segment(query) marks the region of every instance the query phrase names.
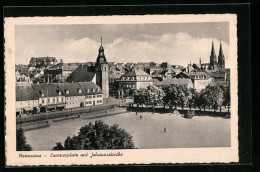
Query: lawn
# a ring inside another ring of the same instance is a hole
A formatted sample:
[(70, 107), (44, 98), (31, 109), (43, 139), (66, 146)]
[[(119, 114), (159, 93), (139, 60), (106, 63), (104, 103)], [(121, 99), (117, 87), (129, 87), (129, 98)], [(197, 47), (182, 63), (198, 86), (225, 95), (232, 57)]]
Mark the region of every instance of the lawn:
[[(119, 124), (120, 127), (123, 128), (132, 135), (136, 147), (141, 149), (158, 148), (180, 148), (203, 147), (229, 147), (231, 143), (230, 132), (230, 119), (225, 119), (220, 117), (196, 116), (191, 119), (187, 119), (180, 116), (165, 114), (153, 114), (149, 112), (139, 113), (137, 115), (133, 112), (129, 112), (123, 114), (95, 119), (78, 119), (54, 123), (50, 126), (52, 127), (35, 130), (25, 132), (28, 144), (31, 144), (33, 150), (51, 150), (56, 144), (56, 142), (61, 142), (63, 144), (67, 136), (72, 136), (77, 134), (81, 126), (89, 123), (90, 121), (101, 120), (110, 125), (115, 124)], [(139, 118), (141, 114), (143, 118)], [(165, 127), (166, 132), (163, 131)]]

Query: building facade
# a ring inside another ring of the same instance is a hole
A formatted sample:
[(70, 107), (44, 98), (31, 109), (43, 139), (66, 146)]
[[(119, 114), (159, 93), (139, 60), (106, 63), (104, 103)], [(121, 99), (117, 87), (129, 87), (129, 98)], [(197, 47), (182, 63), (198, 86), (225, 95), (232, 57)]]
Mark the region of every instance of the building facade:
[(15, 102), (16, 110), (16, 115), (22, 115), (30, 113), (34, 114), (38, 113), (39, 109), (39, 102), (37, 94), (34, 91), (31, 85), (27, 86), (16, 86), (16, 104)]
[(39, 104), (40, 112), (43, 112), (52, 111), (65, 109), (65, 97), (58, 84), (56, 83), (53, 83), (49, 84), (36, 84), (32, 85), (33, 88), (35, 92), (39, 98)]
[(82, 90), (85, 95), (85, 106), (91, 106), (103, 104), (103, 94), (101, 88), (94, 83), (92, 82), (79, 82), (79, 84)]
[(33, 57), (30, 59), (29, 66), (35, 67), (39, 68), (38, 67), (44, 66), (45, 67), (55, 65), (58, 63), (57, 59), (54, 57), (50, 57), (46, 56), (48, 57)]
[(65, 97), (65, 103), (66, 101), (65, 108), (68, 109), (80, 107), (84, 107), (85, 105), (85, 95), (82, 89), (78, 83), (60, 83), (59, 86), (60, 89), (63, 93)]

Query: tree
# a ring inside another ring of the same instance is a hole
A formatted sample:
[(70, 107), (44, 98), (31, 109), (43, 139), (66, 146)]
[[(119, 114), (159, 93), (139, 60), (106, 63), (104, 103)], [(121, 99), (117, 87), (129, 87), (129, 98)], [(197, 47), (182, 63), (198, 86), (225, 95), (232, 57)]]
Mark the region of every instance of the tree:
[(181, 105), (183, 111), (184, 106), (188, 105), (188, 100), (192, 98), (191, 95), (191, 93), (187, 87), (188, 86), (178, 86), (178, 96), (179, 102), (178, 100), (180, 107)]
[(195, 107), (197, 107), (196, 104), (197, 99), (198, 101), (199, 93), (193, 88), (189, 88), (190, 96), (189, 94), (188, 101), (188, 105), (191, 111), (191, 107), (197, 108)]
[(201, 108), (203, 108), (205, 113), (205, 110), (208, 105), (207, 93), (205, 89), (202, 89), (200, 92), (200, 93), (195, 100), (195, 104), (201, 111)]
[(55, 150), (83, 150), (104, 149), (131, 149), (135, 148), (135, 146), (132, 139), (132, 136), (123, 129), (119, 128), (120, 127), (116, 124), (110, 126), (99, 120), (100, 121), (95, 121), (94, 125), (91, 121), (88, 125), (83, 126), (80, 130), (78, 134), (78, 136), (73, 136), (72, 138), (68, 137), (65, 141), (64, 146), (60, 143), (56, 143), (58, 144), (52, 149)]
[(215, 112), (219, 107), (221, 112), (221, 108), (223, 103), (223, 90), (218, 86), (207, 86), (205, 89), (204, 96), (206, 96), (206, 102), (207, 102), (206, 104), (208, 108), (214, 109)]
[(24, 136), (24, 132), (22, 128), (18, 128), (20, 129), (16, 129), (16, 150), (19, 151), (31, 151), (32, 149), (30, 145), (25, 143), (28, 141), (26, 141), (26, 137)]

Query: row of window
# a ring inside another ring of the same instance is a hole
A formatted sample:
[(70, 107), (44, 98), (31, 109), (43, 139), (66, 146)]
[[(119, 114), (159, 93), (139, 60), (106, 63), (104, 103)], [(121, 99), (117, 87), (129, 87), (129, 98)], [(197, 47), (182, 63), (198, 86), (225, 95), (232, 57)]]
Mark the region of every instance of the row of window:
[[(122, 80), (136, 80), (136, 77), (127, 77), (122, 77)], [(149, 76), (145, 76), (141, 77), (137, 77), (138, 78), (141, 80), (143, 79), (144, 80), (149, 80)]]
[[(31, 105), (31, 102), (33, 100), (28, 100), (30, 101), (26, 101), (28, 105)], [(20, 104), (21, 106), (24, 102), (25, 104), (25, 101), (21, 101)], [(33, 102), (32, 103), (33, 105), (34, 103), (37, 104), (37, 101)]]
[(87, 99), (92, 98), (97, 98), (95, 97), (100, 98), (103, 96), (101, 95), (92, 95), (94, 96), (90, 95), (89, 96), (87, 95), (86, 97)]
[[(55, 98), (57, 99), (53, 98), (52, 101), (52, 103), (59, 103), (59, 102), (63, 103), (64, 102), (64, 98), (61, 98), (61, 101), (59, 101), (59, 98)], [(50, 103), (50, 98), (48, 98), (47, 101), (47, 103)], [(44, 104), (44, 102), (46, 101), (42, 100), (42, 104)], [(57, 100), (57, 101), (56, 102), (56, 100)]]

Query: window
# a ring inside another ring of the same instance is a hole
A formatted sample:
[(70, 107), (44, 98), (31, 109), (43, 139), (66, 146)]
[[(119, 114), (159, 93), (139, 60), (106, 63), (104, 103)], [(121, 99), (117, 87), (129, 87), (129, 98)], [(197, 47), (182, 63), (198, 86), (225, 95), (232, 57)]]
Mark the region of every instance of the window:
[(94, 98), (96, 98), (95, 94), (93, 97)]
[[(44, 104), (44, 100), (42, 100), (42, 104)], [(22, 102), (21, 101), (21, 103), (22, 103)]]
[(62, 97), (61, 101), (63, 102), (64, 100)]
[(55, 103), (55, 98), (53, 98), (53, 103)]
[(59, 103), (59, 98), (57, 98), (57, 103)]
[(102, 97), (102, 95), (99, 96)]
[(48, 97), (48, 103), (50, 103), (50, 99)]
[(90, 98), (92, 98), (91, 94), (89, 97)]

